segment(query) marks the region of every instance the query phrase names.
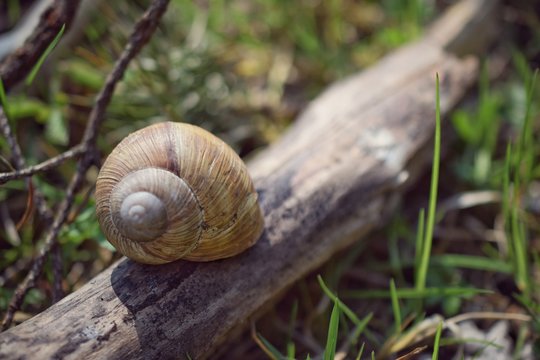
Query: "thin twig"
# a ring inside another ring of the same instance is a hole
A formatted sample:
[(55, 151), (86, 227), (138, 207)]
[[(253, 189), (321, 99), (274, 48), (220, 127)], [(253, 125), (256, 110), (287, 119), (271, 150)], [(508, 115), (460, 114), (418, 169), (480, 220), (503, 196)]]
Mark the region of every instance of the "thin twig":
[(166, 9), (170, 0), (154, 0), (146, 12), (136, 25), (123, 52), (108, 77), (104, 86), (98, 95), (96, 101), (89, 118), (89, 122), (86, 127), (82, 142), (84, 148), (89, 149), (95, 141), (98, 133), (98, 129), (104, 118), (106, 109), (109, 103), (117, 83), (122, 77), (129, 63), (140, 51), (145, 44), (146, 44), (157, 27), (158, 23)]
[(24, 167), (25, 163), (20, 146), (19, 145), (14, 134), (13, 133), (8, 121), (8, 120), (3, 108), (0, 105), (0, 130), (3, 136), (5, 137), (11, 152), (12, 157), (14, 164), (15, 169), (20, 169)]
[(35, 286), (35, 282), (42, 270), (45, 258), (56, 242), (57, 236), (66, 220), (77, 191), (83, 183), (86, 172), (95, 161), (95, 143), (99, 128), (104, 118), (105, 111), (110, 101), (117, 83), (122, 77), (130, 62), (148, 41), (155, 30), (160, 19), (166, 10), (170, 0), (154, 0), (142, 17), (137, 23), (122, 54), (115, 64), (104, 85), (96, 99), (96, 103), (90, 115), (81, 144), (84, 150), (83, 155), (78, 162), (76, 171), (68, 187), (66, 194), (57, 211), (54, 221), (46, 234), (43, 245), (30, 270), (23, 282), (18, 286), (10, 302), (9, 306), (2, 322), (2, 330), (7, 329), (12, 321), (14, 313), (20, 306), (28, 290)]
[(12, 172), (8, 172), (0, 173), (0, 185), (9, 181), (31, 176), (37, 173), (47, 171), (58, 166), (64, 162), (70, 159), (75, 158), (81, 155), (85, 149), (80, 144), (62, 153), (39, 164), (20, 169)]
[(30, 267), (31, 259), (26, 257), (25, 258), (21, 258), (17, 260), (14, 264), (9, 265), (0, 276), (0, 287), (4, 287), (10, 282), (15, 282), (18, 276), (21, 272), (26, 270)]
[[(25, 161), (21, 149), (15, 136), (9, 124), (9, 122), (4, 110), (0, 105), (0, 130), (8, 143), (11, 153), (16, 171), (25, 167)], [(37, 209), (40, 215), (44, 220), (49, 222), (52, 218), (52, 214), (50, 210), (47, 206), (43, 195), (35, 189), (33, 193), (33, 197), (34, 202), (37, 206)], [(31, 188), (32, 186), (29, 179), (28, 187)]]

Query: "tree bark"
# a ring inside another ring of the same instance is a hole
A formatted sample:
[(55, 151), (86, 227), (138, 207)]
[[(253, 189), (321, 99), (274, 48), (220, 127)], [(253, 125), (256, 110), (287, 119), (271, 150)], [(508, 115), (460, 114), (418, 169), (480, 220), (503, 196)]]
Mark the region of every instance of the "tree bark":
[[(485, 51), (485, 43), (492, 38), (497, 5), (494, 0), (464, 0), (436, 23), (423, 39), (395, 51), (372, 68), (336, 83), (314, 100), (282, 139), (261, 153), (248, 164), (256, 185), (265, 218), (265, 232), (253, 248), (234, 258), (207, 263), (177, 262), (160, 266), (141, 265), (123, 258), (81, 288), (44, 312), (0, 335), (0, 358), (105, 358), (109, 359), (144, 358), (182, 358), (189, 354), (194, 360), (210, 356), (221, 343), (246, 324), (261, 309), (295, 281), (322, 264), (338, 251), (358, 240), (370, 230), (382, 225), (392, 211), (403, 190), (430, 161), (431, 154), (430, 143), (434, 129), (435, 109), (435, 73), (440, 74), (441, 113), (446, 115), (477, 79), (477, 61), (474, 56), (456, 57), (472, 51)], [(484, 43), (474, 45), (469, 38), (485, 36)]]

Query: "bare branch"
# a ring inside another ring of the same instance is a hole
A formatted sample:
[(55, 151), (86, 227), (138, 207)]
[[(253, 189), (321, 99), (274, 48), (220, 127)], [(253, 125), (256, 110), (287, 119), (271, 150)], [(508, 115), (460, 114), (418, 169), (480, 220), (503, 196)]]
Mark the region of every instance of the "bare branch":
[[(19, 144), (10, 126), (6, 115), (3, 108), (0, 105), (0, 130), (2, 134), (6, 139), (10, 148), (11, 154), (14, 162), (14, 166), (17, 171), (25, 166), (25, 161)], [(34, 192), (34, 201), (37, 205), (37, 209), (41, 217), (48, 221), (48, 220), (52, 218), (52, 214), (50, 210), (47, 206), (44, 198), (42, 194), (36, 189)]]
[(10, 126), (6, 115), (3, 108), (0, 105), (0, 130), (3, 136), (5, 137), (11, 152), (13, 160), (15, 164), (15, 169), (19, 169), (24, 167), (25, 165), (24, 159), (22, 155), (21, 149), (14, 135)]
[(31, 176), (37, 173), (47, 171), (58, 166), (64, 162), (68, 160), (79, 156), (83, 153), (84, 149), (82, 145), (77, 145), (69, 150), (45, 161), (39, 164), (27, 167), (26, 168), (11, 172), (0, 173), (0, 185), (9, 181)]

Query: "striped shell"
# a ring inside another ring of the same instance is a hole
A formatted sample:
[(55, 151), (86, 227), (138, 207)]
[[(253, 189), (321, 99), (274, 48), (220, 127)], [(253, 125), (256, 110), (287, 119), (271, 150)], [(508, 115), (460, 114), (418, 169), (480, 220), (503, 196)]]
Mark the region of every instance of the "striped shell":
[(264, 227), (264, 222), (257, 200), (257, 194), (244, 164), (234, 151), (218, 138), (201, 128), (185, 124), (167, 122), (153, 125), (135, 132), (123, 140), (108, 157), (100, 171), (96, 185), (96, 211), (101, 228), (107, 238), (119, 252), (136, 261), (151, 264), (160, 264), (182, 259), (196, 261), (209, 261), (233, 256), (247, 249), (257, 241)]

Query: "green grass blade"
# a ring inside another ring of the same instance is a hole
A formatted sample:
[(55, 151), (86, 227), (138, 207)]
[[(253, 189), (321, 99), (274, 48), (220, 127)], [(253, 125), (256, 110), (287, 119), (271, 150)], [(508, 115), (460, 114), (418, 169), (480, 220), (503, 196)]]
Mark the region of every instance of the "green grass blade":
[(395, 282), (393, 278), (391, 278), (390, 281), (390, 292), (393, 312), (395, 321), (396, 333), (398, 335), (401, 331), (402, 325), (401, 318), (401, 314), (398, 296), (396, 289)]
[[(493, 257), (500, 254), (496, 253), (490, 255), (491, 257), (456, 254), (437, 255), (431, 256), (429, 263), (430, 268), (439, 267), (446, 268), (450, 270), (454, 268), (459, 268), (476, 270), (503, 273), (503, 274), (512, 273), (514, 267), (504, 260)], [(391, 265), (385, 263), (380, 264), (374, 264), (371, 268), (372, 271), (381, 272), (390, 272), (394, 270)], [(413, 260), (408, 260), (403, 262), (402, 266), (406, 268), (414, 266)]]
[(4, 110), (4, 112), (8, 117), (7, 99), (6, 95), (5, 90), (2, 79), (0, 77), (0, 104)]
[(520, 359), (525, 346), (529, 336), (529, 330), (527, 325), (523, 324), (522, 323), (519, 327), (515, 342), (512, 358), (514, 360)]
[[(355, 329), (353, 333), (352, 342), (352, 343), (356, 343), (359, 336), (363, 333), (366, 328), (368, 323), (369, 323), (373, 316), (373, 313), (370, 313), (364, 317), (359, 324), (357, 324)], [(369, 338), (369, 336), (365, 335)]]
[(430, 266), (439, 266), (451, 269), (458, 268), (477, 270), (502, 273), (512, 273), (512, 266), (505, 261), (486, 257), (478, 256), (455, 254), (448, 254), (431, 257)]
[(363, 353), (365, 347), (365, 343), (362, 343), (361, 347), (356, 357), (356, 360), (360, 360)]
[(514, 251), (514, 246), (511, 241), (511, 237), (512, 221), (511, 209), (514, 205), (515, 201), (515, 194), (511, 192), (510, 180), (512, 172), (512, 147), (511, 143), (507, 143), (506, 155), (504, 164), (503, 185), (503, 200), (502, 205), (503, 217), (505, 226), (505, 230), (508, 238), (509, 243), (508, 250), (508, 256), (511, 261), (511, 266), (513, 267), (513, 271), (516, 272), (516, 265), (514, 259), (515, 258)]
[[(536, 85), (538, 70), (538, 68), (533, 74), (527, 87), (526, 96), (526, 106), (523, 125), (521, 131), (519, 141), (517, 166), (523, 166), (523, 175), (520, 170), (515, 173), (516, 176), (516, 187), (519, 187), (519, 183), (528, 184), (530, 179), (533, 168), (534, 156), (533, 142), (534, 142), (532, 125), (532, 108), (534, 92)], [(524, 178), (522, 179), (518, 179), (518, 176)], [(521, 180), (524, 182), (518, 181), (517, 180)]]
[(294, 301), (291, 311), (288, 333), (287, 346), (287, 358), (294, 359), (295, 359), (295, 344), (292, 340), (292, 336), (294, 331), (296, 321), (298, 310), (298, 301)]
[(295, 343), (291, 341), (290, 340), (287, 344), (287, 359), (295, 359), (295, 354), (296, 350)]
[(327, 287), (322, 278), (319, 274), (317, 277), (319, 284), (321, 287), (323, 291), (333, 302), (337, 303), (340, 307), (342, 312), (356, 325), (357, 325), (361, 324), (362, 320), (360, 320), (356, 314), (342, 302), (341, 302), (337, 296), (333, 294), (329, 288)]
[(334, 360), (337, 344), (337, 340), (339, 324), (339, 318), (340, 314), (339, 311), (340, 307), (337, 301), (335, 301), (334, 304), (330, 319), (327, 341), (324, 354), (324, 360)]
[(359, 336), (366, 331), (365, 336), (372, 341), (374, 341), (374, 337), (365, 329), (373, 316), (373, 313), (368, 313), (365, 317), (361, 319), (346, 305), (334, 294), (331, 291), (326, 285), (320, 275), (318, 275), (317, 279), (325, 295), (329, 297), (334, 303), (337, 303), (340, 308), (340, 311), (355, 324), (355, 329), (352, 338), (352, 342), (355, 343)]
[(426, 225), (425, 236), (423, 244), (419, 271), (416, 286), (417, 290), (423, 290), (426, 285), (427, 274), (431, 250), (435, 219), (438, 183), (439, 178), (440, 156), (441, 129), (440, 108), (439, 77), (437, 73), (436, 78), (436, 111), (434, 145), (430, 192), (429, 199), (429, 204)]
[(513, 260), (515, 272), (515, 278), (517, 286), (527, 295), (531, 287), (528, 274), (528, 267), (527, 240), (525, 224), (520, 218), (519, 214), (520, 208), (518, 201), (519, 192), (522, 187), (528, 186), (534, 166), (535, 154), (532, 121), (532, 106), (535, 87), (538, 74), (538, 70), (536, 70), (528, 82), (527, 91), (527, 98), (524, 121), (518, 144), (518, 151), (516, 167), (514, 174), (514, 193), (512, 197), (513, 200), (510, 208), (511, 246), (513, 249)]
[(48, 56), (56, 46), (63, 34), (65, 30), (65, 24), (63, 24), (60, 30), (53, 40), (44, 52), (40, 57), (38, 61), (34, 66), (25, 81), (25, 85), (30, 85), (33, 81), (39, 70)]
[(442, 331), (442, 323), (441, 321), (438, 325), (437, 330), (435, 335), (434, 348), (432, 356), (432, 360), (437, 360), (438, 358), (440, 344), (440, 340)]
[(515, 278), (517, 286), (523, 291), (527, 290), (528, 277), (527, 274), (527, 263), (528, 259), (526, 250), (525, 249), (525, 231), (523, 222), (520, 221), (517, 206), (515, 206), (510, 210), (511, 220), (511, 241), (513, 248), (515, 271)]
[(415, 284), (419, 283), (418, 282), (418, 278), (420, 270), (420, 266), (422, 257), (422, 252), (424, 240), (425, 220), (425, 211), (422, 207), (419, 212), (417, 229), (415, 255), (414, 269), (415, 271)]
[[(462, 287), (448, 287), (438, 288), (425, 288), (421, 290), (414, 288), (404, 288), (396, 289), (397, 296), (401, 299), (419, 299), (433, 297), (466, 296), (470, 296), (480, 294), (489, 294), (494, 293), (491, 290)], [(349, 298), (362, 299), (389, 298), (392, 296), (389, 290), (366, 290), (364, 291), (347, 291), (344, 295)]]

